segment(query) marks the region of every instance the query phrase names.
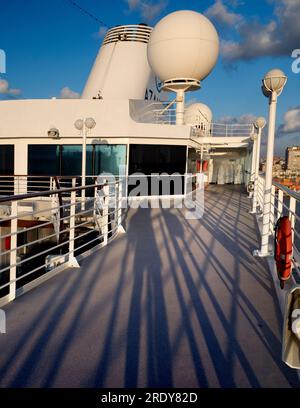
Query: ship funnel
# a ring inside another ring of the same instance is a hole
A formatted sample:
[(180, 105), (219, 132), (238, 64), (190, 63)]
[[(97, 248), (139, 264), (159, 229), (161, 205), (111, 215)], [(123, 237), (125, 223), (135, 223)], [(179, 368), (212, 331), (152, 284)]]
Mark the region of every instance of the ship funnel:
[(118, 26), (111, 29), (107, 32), (91, 71), (83, 92), (81, 98), (86, 99), (144, 99), (146, 90), (151, 76), (151, 69), (148, 62), (147, 55), (147, 46), (152, 28), (144, 24), (134, 25)]

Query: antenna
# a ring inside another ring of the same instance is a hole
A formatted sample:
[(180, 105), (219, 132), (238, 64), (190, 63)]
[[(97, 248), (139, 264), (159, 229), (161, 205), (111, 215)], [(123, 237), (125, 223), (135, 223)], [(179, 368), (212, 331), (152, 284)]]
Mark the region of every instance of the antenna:
[(163, 82), (162, 89), (176, 93), (176, 124), (184, 124), (184, 106), (185, 92), (197, 90), (201, 87), (201, 81), (207, 77), (214, 67), (217, 61), (219, 52), (219, 39), (215, 28), (208, 18), (201, 14), (193, 11), (185, 10), (172, 13), (160, 20), (154, 28), (150, 36), (147, 51), (149, 64), (154, 72)]

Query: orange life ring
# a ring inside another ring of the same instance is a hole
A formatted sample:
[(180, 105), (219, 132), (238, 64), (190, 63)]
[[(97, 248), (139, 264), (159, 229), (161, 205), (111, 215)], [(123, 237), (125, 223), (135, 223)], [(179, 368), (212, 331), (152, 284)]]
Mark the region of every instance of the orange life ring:
[(203, 163), (202, 168), (203, 172), (207, 172), (208, 170), (209, 162), (210, 161), (207, 160), (203, 161)]
[(287, 216), (282, 216), (284, 217), (279, 218), (276, 224), (275, 229), (275, 247), (274, 256), (276, 263), (277, 271), (280, 282), (281, 289), (283, 289), (285, 282), (289, 279), (291, 275), (292, 263), (292, 233), (291, 222)]

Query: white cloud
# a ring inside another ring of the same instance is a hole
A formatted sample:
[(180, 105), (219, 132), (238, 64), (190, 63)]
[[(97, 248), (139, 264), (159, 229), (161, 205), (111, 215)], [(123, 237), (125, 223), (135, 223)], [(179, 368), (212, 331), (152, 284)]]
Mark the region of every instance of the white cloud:
[(226, 5), (223, 4), (222, 0), (217, 0), (213, 5), (206, 10), (205, 15), (209, 18), (218, 22), (225, 25), (229, 25), (230, 26), (235, 25), (242, 21), (243, 19), (242, 15), (232, 12), (230, 12)]
[(141, 4), (140, 0), (127, 0), (128, 5), (129, 9), (129, 10), (133, 10), (137, 8), (139, 5), (140, 2)]
[(14, 88), (10, 88), (9, 85), (8, 81), (2, 79), (1, 81), (0, 79), (0, 94), (4, 95), (13, 96), (18, 96), (21, 94), (21, 90), (19, 89)]
[(106, 35), (108, 28), (103, 26), (101, 26), (98, 31), (97, 36), (98, 38), (102, 38)]
[(251, 113), (247, 113), (240, 116), (229, 116), (231, 115), (224, 116), (218, 119), (217, 122), (217, 123), (228, 124), (253, 124), (257, 118), (256, 116)]
[(161, 0), (157, 1), (149, 0), (125, 0), (128, 6), (128, 11), (130, 12), (134, 11), (138, 11), (143, 19), (147, 22), (153, 21), (157, 16), (159, 16), (162, 11), (166, 8), (167, 4), (167, 0)]
[(300, 132), (300, 105), (296, 107), (291, 109), (284, 114), (284, 124), (279, 127), (279, 132), (284, 134), (289, 133), (293, 133)]
[(76, 99), (80, 98), (80, 94), (72, 90), (69, 87), (65, 86), (67, 87), (62, 88), (60, 92), (60, 98), (63, 99)]
[(291, 55), (292, 49), (299, 48), (300, 28), (299, 20), (300, 18), (300, 0), (272, 0), (275, 5), (274, 16), (267, 24), (262, 24), (256, 21), (243, 21), (235, 27), (240, 37), (240, 42), (226, 41), (222, 43), (221, 52), (226, 61), (249, 60), (257, 57), (266, 56), (278, 56)]

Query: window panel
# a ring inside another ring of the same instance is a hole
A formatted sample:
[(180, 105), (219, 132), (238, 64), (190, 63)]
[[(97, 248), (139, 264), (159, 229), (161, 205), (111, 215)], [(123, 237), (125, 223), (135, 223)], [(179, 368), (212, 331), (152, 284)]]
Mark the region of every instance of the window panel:
[(14, 145), (0, 145), (0, 174), (3, 175), (13, 175), (14, 173)]
[(60, 152), (59, 145), (28, 145), (28, 175), (60, 175)]
[(125, 165), (126, 161), (126, 145), (95, 145), (94, 168), (96, 175), (106, 172), (116, 175), (119, 175), (119, 170), (121, 165)]

